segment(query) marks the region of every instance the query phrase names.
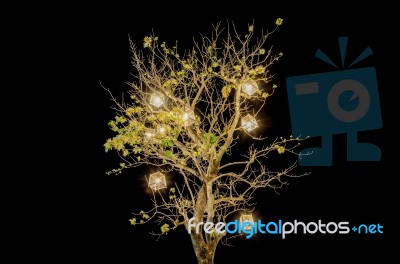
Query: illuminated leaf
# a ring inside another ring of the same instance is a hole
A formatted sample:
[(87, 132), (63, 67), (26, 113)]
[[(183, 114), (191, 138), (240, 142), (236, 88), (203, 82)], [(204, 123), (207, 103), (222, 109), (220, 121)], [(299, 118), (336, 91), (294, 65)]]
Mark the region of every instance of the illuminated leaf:
[(163, 87), (168, 88), (172, 86), (174, 86), (178, 84), (178, 81), (177, 80), (172, 78), (173, 79), (170, 79), (166, 81), (163, 83)]
[(221, 93), (222, 91), (222, 95), (224, 98), (228, 97), (231, 91), (232, 87), (231, 85), (227, 85), (223, 87)]
[(112, 143), (111, 139), (108, 139), (104, 145), (105, 151), (105, 152), (109, 152), (108, 151), (113, 149), (112, 144)]
[(146, 36), (145, 38), (144, 36), (144, 42), (143, 44), (144, 48), (150, 48), (152, 43), (152, 39), (153, 41), (152, 37), (150, 37)]
[(217, 138), (214, 134), (210, 133), (205, 133), (204, 135), (203, 133), (203, 137), (208, 143), (212, 143), (211, 144), (216, 142)]
[(166, 150), (164, 153), (165, 156), (171, 159), (173, 159), (173, 154), (170, 150)]
[(136, 223), (136, 218), (131, 218), (133, 219), (129, 219), (129, 221), (131, 225), (135, 225)]
[(163, 139), (161, 141), (161, 145), (164, 147), (173, 147), (173, 145), (174, 145), (172, 140), (168, 138)]
[(163, 232), (163, 234), (168, 232), (169, 230), (169, 225), (167, 224), (163, 224), (165, 225), (161, 226), (161, 229), (160, 227), (162, 234)]
[(242, 69), (241, 65), (237, 65), (233, 66), (234, 70), (237, 71), (241, 71), (241, 67)]
[(125, 157), (129, 155), (129, 151), (126, 149), (125, 148), (122, 152), (122, 155)]
[(148, 214), (144, 213), (142, 215), (143, 219), (149, 219), (150, 217)]

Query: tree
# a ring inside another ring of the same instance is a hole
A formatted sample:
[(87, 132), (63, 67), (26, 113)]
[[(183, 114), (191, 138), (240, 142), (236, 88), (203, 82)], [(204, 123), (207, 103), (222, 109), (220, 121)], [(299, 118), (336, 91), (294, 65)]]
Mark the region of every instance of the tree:
[[(266, 167), (265, 160), (269, 154), (296, 153), (295, 149), (301, 139), (292, 137), (275, 139), (259, 148), (259, 144), (249, 144), (246, 151), (235, 149), (235, 145), (240, 137), (247, 137), (254, 141), (263, 143), (268, 141), (257, 132), (257, 119), (267, 100), (274, 92), (277, 86), (271, 83), (273, 77), (269, 67), (281, 57), (283, 53), (275, 53), (272, 48), (264, 49), (267, 39), (282, 23), (282, 19), (278, 18), (274, 29), (255, 38), (253, 25), (249, 26), (245, 36), (240, 35), (233, 24), (228, 24), (225, 30), (219, 25), (214, 27), (210, 37), (202, 36), (199, 42), (195, 41), (192, 48), (181, 55), (176, 44), (172, 48), (153, 35), (144, 38), (143, 50), (139, 49), (130, 41), (132, 54), (133, 80), (130, 84), (130, 102), (120, 102), (111, 95), (112, 99), (116, 105), (116, 118), (110, 121), (109, 125), (116, 135), (105, 142), (105, 150), (117, 150), (123, 160), (119, 168), (113, 170), (109, 173), (121, 173), (121, 170), (144, 165), (153, 167), (156, 172), (146, 179), (153, 192), (153, 207), (149, 210), (140, 212), (130, 220), (133, 225), (155, 220), (161, 227), (160, 235), (182, 226), (188, 230), (189, 219), (194, 218), (194, 222), (225, 222), (236, 214), (252, 208), (252, 198), (255, 190), (266, 187), (279, 188), (286, 183), (284, 176), (292, 176), (297, 162), (277, 172)], [(216, 248), (219, 242), (228, 238), (225, 233), (197, 233), (191, 230), (190, 235), (194, 250), (199, 263), (213, 263)], [(178, 178), (173, 186), (168, 186), (165, 176), (173, 172)], [(228, 158), (236, 151), (240, 151), (241, 155), (236, 159)]]

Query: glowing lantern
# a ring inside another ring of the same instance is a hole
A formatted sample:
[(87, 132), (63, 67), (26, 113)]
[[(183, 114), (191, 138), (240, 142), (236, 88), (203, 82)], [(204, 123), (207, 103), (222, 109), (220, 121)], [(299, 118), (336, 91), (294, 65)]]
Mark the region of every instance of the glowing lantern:
[(192, 109), (186, 108), (185, 107), (185, 111), (182, 116), (182, 120), (184, 121), (184, 125), (186, 126), (190, 126), (191, 125), (195, 122), (195, 118), (194, 111), (190, 110)]
[(160, 94), (156, 93), (153, 93), (151, 96), (150, 100), (150, 104), (158, 108), (162, 105), (164, 104), (164, 96)]
[(147, 129), (145, 133), (144, 134), (146, 139), (148, 140), (152, 139), (155, 135), (155, 130), (153, 129)]
[(160, 134), (165, 134), (166, 132), (166, 128), (164, 127), (160, 127), (159, 126), (158, 131)]
[(167, 188), (166, 181), (165, 175), (159, 172), (155, 172), (157, 173), (150, 174), (149, 181), (149, 187), (153, 189), (155, 191), (159, 190), (159, 189)]
[(254, 225), (254, 221), (252, 215), (253, 214), (243, 214), (240, 218), (240, 222), (241, 222), (243, 226), (244, 223), (244, 229), (247, 230), (251, 230), (252, 226), (248, 224), (251, 223), (253, 225)]
[(241, 122), (243, 129), (249, 132), (258, 127), (258, 126), (257, 122), (255, 118), (249, 114), (248, 114), (244, 117), (243, 117)]
[(242, 91), (248, 95), (251, 96), (258, 90), (258, 87), (254, 84), (250, 82), (246, 83), (245, 83), (242, 88)]

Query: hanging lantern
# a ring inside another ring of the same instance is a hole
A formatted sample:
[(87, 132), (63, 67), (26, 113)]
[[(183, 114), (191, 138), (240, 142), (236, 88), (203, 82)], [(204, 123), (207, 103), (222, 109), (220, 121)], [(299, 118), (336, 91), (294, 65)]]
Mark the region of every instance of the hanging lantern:
[(162, 189), (167, 187), (166, 182), (166, 180), (165, 175), (160, 172), (155, 172), (157, 173), (150, 174), (149, 181), (149, 187), (151, 188), (155, 191)]
[(248, 114), (244, 117), (243, 117), (241, 122), (243, 129), (249, 132), (258, 127), (258, 126), (257, 122), (255, 118), (249, 114)]
[(247, 223), (250, 223), (254, 225), (254, 222), (252, 214), (244, 214), (240, 217), (240, 221), (243, 226), (244, 224), (244, 229), (247, 230), (251, 230), (252, 226)]
[(248, 95), (251, 96), (258, 90), (258, 88), (256, 84), (252, 82), (249, 82), (245, 83), (242, 87), (242, 91)]
[(150, 98), (150, 104), (158, 108), (162, 105), (164, 104), (164, 96), (158, 93), (153, 93)]
[(182, 116), (182, 120), (184, 121), (184, 125), (186, 126), (190, 126), (191, 125), (195, 122), (195, 118), (194, 111), (190, 110), (192, 109), (186, 108), (185, 109), (185, 110)]
[(163, 135), (165, 134), (167, 130), (166, 129), (164, 126), (162, 126), (158, 128), (158, 132)]
[(155, 130), (153, 129), (147, 129), (145, 133), (144, 134), (144, 135), (147, 140), (151, 140), (155, 135)]

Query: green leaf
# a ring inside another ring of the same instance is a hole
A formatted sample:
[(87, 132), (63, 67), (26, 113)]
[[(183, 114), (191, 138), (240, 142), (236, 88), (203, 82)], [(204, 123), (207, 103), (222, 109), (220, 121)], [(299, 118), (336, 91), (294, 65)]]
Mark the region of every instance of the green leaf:
[(111, 120), (108, 122), (108, 126), (109, 125), (111, 130), (113, 131), (117, 131), (118, 129), (117, 123), (113, 120)]
[(167, 149), (164, 153), (165, 156), (171, 159), (173, 159), (173, 155), (172, 151), (168, 150)]
[(215, 143), (217, 139), (215, 135), (214, 134), (210, 134), (210, 143)]
[(213, 68), (215, 68), (219, 66), (219, 63), (217, 62), (213, 62), (211, 66)]
[(234, 70), (237, 71), (241, 71), (241, 67), (242, 69), (241, 65), (237, 65), (233, 66)]
[(230, 85), (226, 85), (222, 88), (221, 93), (222, 91), (222, 95), (224, 98), (228, 97), (232, 89), (232, 86)]
[(163, 147), (173, 147), (173, 145), (174, 145), (172, 140), (168, 138), (165, 138), (161, 140), (161, 143)]
[(216, 134), (210, 133), (205, 133), (204, 135), (203, 133), (203, 138), (208, 142), (206, 143), (210, 143), (212, 144), (216, 142), (217, 138), (215, 135)]
[(144, 48), (150, 48), (151, 46), (151, 45), (153, 38), (151, 37), (146, 36), (144, 39), (144, 40), (143, 44)]
[(168, 232), (169, 230), (169, 225), (167, 224), (163, 224), (165, 225), (161, 226), (161, 231), (163, 234)]
[(262, 98), (266, 98), (270, 95), (269, 94), (264, 92), (263, 94), (262, 92)]
[(163, 87), (168, 88), (172, 86), (174, 86), (178, 84), (178, 81), (176, 79), (172, 78), (168, 80), (163, 83)]
[(129, 221), (131, 225), (135, 225), (136, 223), (136, 218), (131, 218), (133, 219), (129, 219)]
[(104, 143), (105, 152), (109, 152), (108, 151), (113, 149), (112, 144), (111, 138), (110, 140), (109, 138), (105, 144)]
[(257, 66), (255, 69), (256, 73), (259, 74), (263, 74), (265, 71), (265, 67), (261, 66)]
[(170, 187), (170, 192), (175, 193), (175, 188), (173, 186), (171, 189)]
[(122, 123), (121, 124), (126, 122), (127, 121), (124, 117), (118, 116), (115, 117), (116, 120), (115, 121), (118, 125), (118, 123)]
[(145, 219), (149, 219), (151, 217), (147, 214), (145, 213), (144, 212), (142, 216), (144, 220)]

